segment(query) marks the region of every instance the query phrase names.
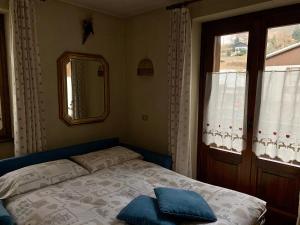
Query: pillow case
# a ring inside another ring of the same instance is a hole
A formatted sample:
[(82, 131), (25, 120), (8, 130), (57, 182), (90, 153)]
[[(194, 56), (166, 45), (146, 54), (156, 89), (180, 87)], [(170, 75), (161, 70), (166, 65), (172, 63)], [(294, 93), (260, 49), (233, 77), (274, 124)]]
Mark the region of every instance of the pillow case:
[(198, 193), (191, 191), (179, 189), (158, 187), (154, 189), (155, 194), (157, 198), (160, 211), (165, 214), (179, 218), (189, 220), (193, 220), (211, 222), (215, 222), (217, 219), (214, 213), (210, 207), (202, 197)]
[(92, 152), (87, 154), (75, 156), (72, 156), (71, 159), (81, 165), (92, 173), (99, 170), (128, 161), (134, 159), (140, 158), (141, 160), (142, 156), (141, 155), (127, 148), (121, 146), (117, 146), (108, 149), (96, 151), (97, 152)]
[(153, 198), (147, 196), (141, 195), (133, 200), (118, 214), (117, 219), (127, 222), (128, 224), (135, 225), (176, 225), (176, 223), (169, 219), (163, 216), (160, 212), (157, 204), (157, 200)]
[(64, 181), (75, 178), (81, 176), (89, 174), (87, 170), (73, 162), (64, 158), (63, 160), (59, 160), (38, 164), (33, 165), (16, 170), (6, 174), (0, 178), (0, 199), (4, 199), (20, 194), (24, 193), (44, 187)]
[(9, 225), (14, 225), (14, 221), (10, 214), (7, 211), (3, 205), (2, 201), (0, 199), (0, 224)]

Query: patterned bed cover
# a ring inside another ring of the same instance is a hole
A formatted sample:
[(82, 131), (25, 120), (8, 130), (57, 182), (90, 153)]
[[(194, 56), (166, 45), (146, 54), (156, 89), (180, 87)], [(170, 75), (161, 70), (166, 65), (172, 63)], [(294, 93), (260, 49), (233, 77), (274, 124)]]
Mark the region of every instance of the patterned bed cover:
[[(116, 219), (117, 213), (134, 198), (142, 194), (154, 197), (153, 188), (161, 186), (180, 188), (192, 190), (201, 194), (207, 201), (214, 211), (218, 218), (218, 221), (210, 224), (215, 225), (252, 225), (263, 224), (266, 203), (260, 199), (241, 193), (197, 181), (178, 174), (154, 164), (140, 160), (132, 160), (121, 164), (98, 171), (98, 172), (54, 185), (10, 198), (5, 201), (6, 207), (11, 214), (15, 219), (18, 225), (124, 225), (124, 223)], [(190, 223), (183, 223), (186, 225)]]

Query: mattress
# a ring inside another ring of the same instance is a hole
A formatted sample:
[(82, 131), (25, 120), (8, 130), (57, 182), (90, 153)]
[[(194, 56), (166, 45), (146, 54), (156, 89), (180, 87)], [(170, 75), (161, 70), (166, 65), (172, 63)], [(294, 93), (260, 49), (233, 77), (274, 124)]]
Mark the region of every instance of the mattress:
[[(80, 177), (10, 198), (5, 201), (6, 207), (11, 214), (15, 219), (18, 225), (124, 225), (125, 223), (116, 219), (117, 214), (133, 199), (142, 194), (154, 197), (153, 187), (170, 187), (181, 188), (194, 191), (202, 195), (214, 211), (218, 219), (217, 222), (209, 223), (213, 225), (255, 225), (266, 209), (266, 203), (260, 199), (241, 193), (231, 190), (207, 184), (191, 179), (151, 163), (136, 159), (108, 168), (99, 171), (95, 173)], [(192, 223), (196, 225), (201, 223)]]

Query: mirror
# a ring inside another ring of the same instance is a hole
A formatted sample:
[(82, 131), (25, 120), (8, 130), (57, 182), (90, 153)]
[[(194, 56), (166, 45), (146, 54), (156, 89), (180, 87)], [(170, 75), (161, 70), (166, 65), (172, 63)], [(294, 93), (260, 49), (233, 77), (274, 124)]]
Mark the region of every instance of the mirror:
[(59, 102), (60, 118), (69, 125), (74, 125), (88, 123), (100, 122), (105, 120), (109, 113), (109, 67), (107, 61), (100, 55), (86, 54), (80, 53), (66, 52), (60, 56), (57, 62), (58, 66), (59, 96)]

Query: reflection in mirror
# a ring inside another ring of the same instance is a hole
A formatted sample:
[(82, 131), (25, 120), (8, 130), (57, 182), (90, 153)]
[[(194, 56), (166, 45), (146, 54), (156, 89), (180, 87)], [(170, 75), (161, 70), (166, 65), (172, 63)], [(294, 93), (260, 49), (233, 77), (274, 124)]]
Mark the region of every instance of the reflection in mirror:
[(59, 70), (60, 84), (60, 100), (62, 109), (61, 110), (61, 117), (70, 125), (103, 121), (107, 117), (109, 109), (108, 86), (108, 65), (102, 56), (95, 55), (91, 55), (75, 53), (64, 53), (58, 61)]
[(104, 114), (104, 76), (99, 76), (98, 73), (101, 63), (93, 61), (83, 60), (79, 60), (75, 59), (70, 61), (67, 65), (67, 77), (66, 75), (67, 83), (67, 92), (68, 114), (71, 118), (75, 119), (95, 117)]

